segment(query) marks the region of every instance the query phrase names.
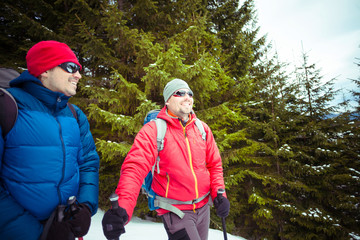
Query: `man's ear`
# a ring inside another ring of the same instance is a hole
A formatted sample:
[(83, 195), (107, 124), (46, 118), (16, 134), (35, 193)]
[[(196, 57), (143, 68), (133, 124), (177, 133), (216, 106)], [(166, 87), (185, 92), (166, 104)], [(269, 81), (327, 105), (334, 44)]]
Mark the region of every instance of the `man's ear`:
[(38, 79), (42, 82), (44, 82), (42, 81), (48, 77), (48, 72), (50, 71), (46, 71), (42, 73), (38, 76)]

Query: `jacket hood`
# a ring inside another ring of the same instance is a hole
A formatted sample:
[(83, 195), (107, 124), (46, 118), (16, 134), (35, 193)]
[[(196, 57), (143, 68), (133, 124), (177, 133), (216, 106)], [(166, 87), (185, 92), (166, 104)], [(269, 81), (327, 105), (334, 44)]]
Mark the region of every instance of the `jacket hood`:
[(70, 97), (69, 97), (64, 94), (59, 92), (55, 92), (45, 87), (39, 79), (32, 75), (26, 70), (18, 77), (10, 81), (10, 87), (14, 87), (22, 89), (32, 95), (46, 105), (47, 107), (56, 111), (65, 107), (66, 107), (68, 101)]
[(38, 84), (42, 85), (41, 81), (39, 79), (32, 75), (26, 70), (18, 77), (10, 81), (10, 87), (19, 87), (25, 82), (34, 82)]

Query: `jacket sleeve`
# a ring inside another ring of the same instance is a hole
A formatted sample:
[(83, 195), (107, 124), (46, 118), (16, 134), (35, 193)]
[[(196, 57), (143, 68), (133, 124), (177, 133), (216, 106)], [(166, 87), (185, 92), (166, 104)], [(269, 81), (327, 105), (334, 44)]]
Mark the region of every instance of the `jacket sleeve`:
[(223, 173), (222, 162), (219, 150), (217, 146), (213, 135), (210, 129), (206, 123), (203, 123), (205, 130), (207, 134), (206, 141), (207, 141), (206, 158), (207, 167), (210, 174), (210, 193), (213, 200), (217, 195), (217, 191), (221, 188), (225, 190), (224, 180), (223, 177)]
[(90, 131), (90, 126), (86, 116), (77, 106), (74, 106), (77, 113), (79, 126), (80, 130), (80, 134), (82, 146), (82, 150), (79, 154), (79, 167), (80, 175), (79, 192), (77, 198), (80, 203), (86, 203), (90, 208), (93, 216), (97, 212), (98, 206), (99, 184), (99, 158), (92, 135)]
[(122, 165), (120, 173), (120, 177), (116, 192), (119, 197), (119, 206), (125, 209), (129, 217), (129, 221), (131, 219), (143, 181), (146, 176), (155, 162), (158, 152), (157, 153), (156, 136), (156, 127), (155, 122), (150, 122), (143, 127), (136, 136), (133, 144)]
[[(35, 240), (39, 238), (43, 230), (42, 224), (37, 220), (28, 212), (13, 199), (4, 188), (2, 182), (0, 175), (0, 239), (28, 239)], [(2, 136), (2, 131), (0, 126), (0, 173), (1, 173), (3, 150), (4, 152), (4, 140)]]

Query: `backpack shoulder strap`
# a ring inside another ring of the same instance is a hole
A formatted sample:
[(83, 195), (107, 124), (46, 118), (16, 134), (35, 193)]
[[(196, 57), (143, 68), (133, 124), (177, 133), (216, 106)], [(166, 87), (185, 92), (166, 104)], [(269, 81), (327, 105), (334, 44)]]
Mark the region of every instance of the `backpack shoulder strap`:
[(10, 130), (11, 130), (15, 123), (18, 115), (18, 107), (16, 101), (12, 95), (6, 90), (2, 88), (0, 88), (0, 123), (2, 130), (2, 134), (4, 138)]
[[(165, 120), (158, 118), (156, 118), (152, 121), (155, 121), (157, 130), (157, 146), (158, 154), (164, 147), (164, 139), (167, 129), (167, 124)], [(152, 168), (152, 174), (154, 173), (155, 167), (155, 165), (157, 169), (157, 173), (160, 173), (159, 162), (160, 162), (160, 158), (161, 157), (157, 156), (156, 162)]]
[(156, 124), (157, 130), (157, 147), (159, 153), (164, 147), (164, 139), (167, 129), (167, 124), (165, 120), (158, 118), (154, 119), (154, 120)]
[(77, 113), (73, 105), (74, 104), (72, 104), (68, 102), (67, 101), (67, 105), (70, 109), (73, 115), (77, 122), (78, 122), (78, 118)]
[(198, 118), (197, 120), (196, 118), (195, 123), (199, 130), (202, 135), (202, 138), (205, 142), (206, 140), (206, 133), (204, 129), (204, 127), (200, 120)]

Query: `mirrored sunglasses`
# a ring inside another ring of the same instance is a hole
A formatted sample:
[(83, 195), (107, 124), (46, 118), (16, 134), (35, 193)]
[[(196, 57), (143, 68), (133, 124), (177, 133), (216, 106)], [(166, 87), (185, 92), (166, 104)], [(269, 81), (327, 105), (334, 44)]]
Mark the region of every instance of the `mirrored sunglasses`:
[(65, 62), (59, 65), (58, 66), (64, 70), (69, 73), (73, 73), (71, 74), (78, 72), (76, 71), (80, 71), (80, 66), (72, 62)]
[(178, 97), (184, 97), (186, 93), (187, 94), (189, 94), (187, 95), (191, 98), (193, 97), (193, 93), (190, 89), (189, 91), (179, 90), (180, 91), (176, 91), (173, 95), (173, 96)]

